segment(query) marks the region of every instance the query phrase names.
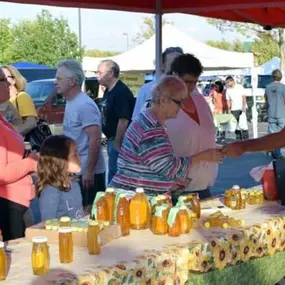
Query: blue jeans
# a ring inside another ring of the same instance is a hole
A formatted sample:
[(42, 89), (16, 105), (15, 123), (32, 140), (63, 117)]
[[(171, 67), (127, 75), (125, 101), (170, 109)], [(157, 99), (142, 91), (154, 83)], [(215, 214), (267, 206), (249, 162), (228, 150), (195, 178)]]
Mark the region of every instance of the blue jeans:
[[(268, 118), (268, 133), (275, 133), (281, 131), (285, 126), (285, 118)], [(275, 149), (277, 150), (272, 151), (272, 154), (273, 158), (277, 159), (281, 157), (281, 150), (279, 149)]]
[(114, 140), (112, 139), (110, 140), (109, 140), (107, 144), (108, 162), (108, 184), (110, 183), (114, 175), (116, 174), (117, 170), (117, 162), (118, 154), (119, 154), (115, 148), (114, 144)]

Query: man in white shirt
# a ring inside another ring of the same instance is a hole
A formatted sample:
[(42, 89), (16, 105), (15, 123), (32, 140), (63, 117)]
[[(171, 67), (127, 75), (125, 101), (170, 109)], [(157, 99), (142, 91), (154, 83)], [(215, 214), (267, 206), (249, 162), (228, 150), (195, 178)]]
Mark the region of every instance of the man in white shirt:
[[(232, 76), (228, 76), (226, 79), (226, 84), (227, 88), (226, 93), (226, 97), (228, 108), (229, 112), (230, 111), (237, 121), (238, 124), (241, 114), (246, 112), (246, 98), (245, 91), (242, 85), (238, 84), (237, 84)], [(248, 138), (248, 131), (242, 131), (236, 130), (236, 135), (237, 139), (244, 139)]]
[[(151, 90), (155, 83), (155, 80), (152, 81), (143, 85), (139, 90), (137, 96), (132, 118), (133, 119), (141, 112), (147, 108), (150, 104), (151, 94)], [(181, 54), (183, 54), (183, 52), (182, 48), (178, 47), (169, 47), (164, 51), (162, 55), (163, 71), (166, 75), (167, 74), (169, 73), (171, 64), (176, 57)]]
[(81, 172), (80, 181), (83, 200), (83, 206), (93, 204), (96, 192), (105, 190), (105, 164), (101, 146), (101, 114), (95, 102), (87, 95), (80, 90), (84, 80), (84, 73), (80, 63), (74, 60), (65, 60), (58, 63), (56, 77), (56, 88), (58, 93), (62, 94), (66, 99), (66, 103), (63, 126), (65, 135), (71, 138), (75, 141), (78, 153), (81, 160)]

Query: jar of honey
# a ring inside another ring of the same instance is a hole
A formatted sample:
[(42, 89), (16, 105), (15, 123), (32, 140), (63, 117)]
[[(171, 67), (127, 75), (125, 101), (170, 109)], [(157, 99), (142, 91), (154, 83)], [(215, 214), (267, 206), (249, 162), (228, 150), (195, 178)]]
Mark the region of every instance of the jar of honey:
[(63, 228), (59, 228), (58, 233), (59, 231), (59, 254), (60, 262), (63, 263), (71, 263), (73, 260), (73, 246), (72, 229), (67, 227), (61, 227)]
[(231, 189), (231, 206), (230, 208), (234, 210), (238, 210), (239, 208), (239, 198), (240, 198), (239, 194), (239, 190), (237, 190), (233, 189), (232, 191)]
[(5, 280), (7, 275), (7, 259), (4, 246), (4, 242), (1, 241), (0, 244), (0, 281), (3, 280)]
[(140, 230), (149, 228), (150, 220), (150, 208), (148, 200), (144, 192), (144, 188), (138, 188), (137, 187), (135, 196), (131, 199), (130, 206), (130, 217), (131, 229), (133, 229)]
[(60, 218), (60, 221), (59, 226), (62, 227), (71, 227), (71, 221), (70, 217), (66, 216), (64, 216)]
[(168, 217), (168, 235), (172, 237), (177, 237), (181, 235), (181, 225), (179, 215), (178, 216), (179, 208), (177, 207), (172, 207), (170, 210)]
[(199, 219), (201, 215), (201, 211), (199, 195), (196, 193), (192, 193), (194, 194), (191, 194), (187, 197), (189, 200), (192, 206), (192, 210), (195, 214), (196, 213), (198, 219)]
[(114, 208), (115, 200), (116, 196), (114, 188), (107, 188), (105, 192), (105, 197), (107, 204), (107, 208), (109, 213), (108, 216), (110, 222), (111, 224), (114, 220)]
[(92, 219), (100, 221), (110, 221), (109, 215), (109, 211), (107, 201), (105, 197), (105, 193), (103, 192), (97, 192), (95, 199), (93, 203), (91, 214)]
[(162, 206), (157, 206), (156, 209), (155, 214), (152, 216), (151, 229), (154, 235), (163, 235), (167, 233), (168, 229), (167, 218), (168, 220), (168, 205), (160, 205)]
[(158, 196), (154, 196), (156, 197), (151, 198), (150, 203), (151, 210), (151, 214), (152, 216), (155, 212), (156, 206), (157, 206), (160, 199)]
[(100, 231), (100, 229), (99, 225), (97, 221), (90, 221), (89, 226), (88, 224), (87, 240), (88, 250), (89, 254), (94, 255), (99, 255), (101, 251), (101, 249), (99, 241), (99, 237), (98, 235)]
[(239, 209), (245, 209), (246, 207), (247, 195), (247, 191), (245, 189), (241, 189), (243, 190), (240, 190), (239, 195)]
[(130, 234), (130, 208), (129, 203), (126, 197), (126, 194), (119, 194), (116, 199), (115, 207), (116, 211), (116, 223), (120, 225), (122, 234), (124, 236), (126, 236)]
[(198, 221), (197, 214), (193, 212), (192, 212), (190, 216), (191, 216), (192, 227), (194, 228), (198, 228), (198, 223), (199, 225)]
[(48, 241), (47, 237), (42, 236), (38, 236), (33, 238), (32, 241), (33, 244), (31, 257), (32, 261), (33, 274), (39, 276), (47, 274), (49, 270), (50, 266), (50, 257), (47, 242)]
[(225, 206), (229, 208), (231, 207), (231, 190), (226, 190), (225, 193), (225, 199), (224, 197), (225, 201)]
[(190, 217), (188, 208), (184, 205), (181, 205), (179, 209), (178, 216), (180, 221), (181, 229), (181, 234), (186, 234), (190, 232), (192, 226), (191, 219)]

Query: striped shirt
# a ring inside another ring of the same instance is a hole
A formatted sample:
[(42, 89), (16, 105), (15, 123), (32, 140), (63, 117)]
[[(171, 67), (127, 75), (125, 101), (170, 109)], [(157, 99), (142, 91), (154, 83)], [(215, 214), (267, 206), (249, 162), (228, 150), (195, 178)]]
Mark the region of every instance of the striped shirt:
[(175, 156), (167, 134), (163, 126), (157, 120), (157, 119), (146, 110), (138, 115), (134, 121), (130, 125), (124, 137), (117, 162), (118, 171), (112, 180), (110, 186), (117, 188), (129, 190), (134, 190), (138, 187), (143, 187), (147, 194), (153, 194), (157, 192), (165, 192), (170, 190), (173, 185), (174, 180), (179, 179), (185, 179), (188, 175), (190, 167), (190, 157), (181, 158)]

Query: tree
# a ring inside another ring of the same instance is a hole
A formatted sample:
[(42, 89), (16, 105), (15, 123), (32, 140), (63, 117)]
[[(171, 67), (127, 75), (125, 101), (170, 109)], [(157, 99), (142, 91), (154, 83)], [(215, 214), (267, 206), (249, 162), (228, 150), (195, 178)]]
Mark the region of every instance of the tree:
[(12, 44), (13, 40), (13, 37), (10, 28), (10, 20), (8, 19), (0, 19), (0, 63), (6, 63), (9, 58), (9, 48)]
[[(151, 16), (153, 17), (144, 17), (143, 19), (143, 23), (141, 27), (141, 32), (137, 33), (133, 41), (136, 44), (140, 44), (151, 37), (155, 34), (155, 16)], [(169, 24), (173, 25), (173, 22), (171, 22), (166, 19), (162, 19), (162, 26)]]
[(0, 39), (1, 51), (3, 48), (5, 57), (1, 59), (1, 63), (5, 63), (7, 64), (18, 61), (28, 61), (40, 64), (43, 64), (51, 66), (55, 66), (57, 62), (63, 59), (81, 59), (85, 50), (79, 48), (78, 37), (70, 28), (67, 21), (63, 18), (54, 18), (47, 10), (42, 10), (42, 12), (37, 16), (35, 20), (24, 20), (12, 25), (8, 21), (8, 29), (10, 42), (9, 46), (5, 45)]
[(119, 52), (109, 51), (102, 50), (98, 50), (94, 49), (95, 50), (87, 50), (85, 53), (86, 56), (93, 57), (109, 57), (114, 56), (120, 54)]
[(205, 43), (208, 45), (217, 48), (229, 51), (244, 52), (243, 45), (243, 43), (239, 40), (237, 40), (233, 42), (229, 42), (224, 39), (220, 40), (222, 41), (216, 41), (210, 40)]
[(220, 20), (212, 19), (208, 19), (208, 23), (216, 27), (222, 32), (230, 31), (231, 32), (237, 32), (240, 34), (249, 38), (254, 38), (254, 43), (252, 47), (252, 52), (254, 53), (256, 64), (262, 64), (269, 60), (274, 56), (277, 56), (281, 58), (280, 65), (281, 70), (284, 70), (285, 64), (285, 60), (284, 45), (285, 41), (284, 36), (284, 29), (280, 28), (271, 30), (270, 27), (263, 27), (259, 25), (255, 24), (247, 23), (242, 23)]

